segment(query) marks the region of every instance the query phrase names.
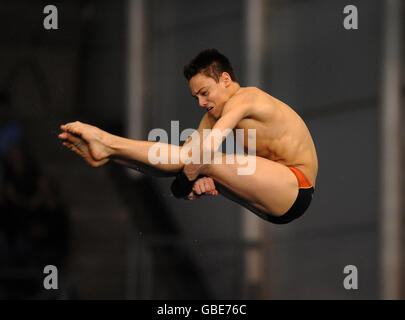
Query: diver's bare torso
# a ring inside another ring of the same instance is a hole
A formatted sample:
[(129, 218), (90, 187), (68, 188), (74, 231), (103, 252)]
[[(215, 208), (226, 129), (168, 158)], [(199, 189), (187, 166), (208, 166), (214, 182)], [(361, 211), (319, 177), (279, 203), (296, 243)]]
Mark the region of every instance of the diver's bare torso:
[[(249, 103), (249, 116), (242, 119), (234, 129), (244, 129), (244, 148), (246, 153), (248, 150), (248, 129), (256, 129), (256, 155), (279, 163), (288, 166), (292, 166), (300, 169), (315, 187), (318, 168), (318, 162), (315, 147), (310, 133), (304, 122), (296, 112), (286, 104), (255, 87), (246, 87), (241, 89), (231, 98), (235, 103), (237, 99), (242, 104)], [(208, 114), (212, 122), (217, 121)]]

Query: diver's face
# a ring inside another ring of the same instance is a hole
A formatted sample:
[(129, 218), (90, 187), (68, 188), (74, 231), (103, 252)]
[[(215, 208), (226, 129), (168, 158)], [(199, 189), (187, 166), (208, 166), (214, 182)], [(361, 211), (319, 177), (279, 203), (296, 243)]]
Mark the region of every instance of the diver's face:
[(189, 84), (190, 89), (193, 96), (197, 101), (198, 99), (199, 106), (203, 108), (209, 113), (216, 118), (219, 118), (222, 112), (223, 107), (227, 100), (226, 87), (221, 79), (221, 77), (218, 83), (212, 78), (205, 75), (200, 72), (190, 79)]

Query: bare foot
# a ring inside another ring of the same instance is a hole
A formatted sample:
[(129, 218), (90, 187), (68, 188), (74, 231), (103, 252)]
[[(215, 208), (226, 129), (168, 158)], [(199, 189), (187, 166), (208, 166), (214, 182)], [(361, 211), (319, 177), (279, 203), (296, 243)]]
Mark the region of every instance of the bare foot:
[(93, 167), (98, 167), (109, 161), (109, 157), (112, 153), (112, 151), (106, 144), (105, 140), (108, 133), (96, 127), (79, 122), (72, 123), (69, 123), (60, 127), (63, 132), (58, 136), (61, 141), (62, 139), (62, 144), (79, 155)]

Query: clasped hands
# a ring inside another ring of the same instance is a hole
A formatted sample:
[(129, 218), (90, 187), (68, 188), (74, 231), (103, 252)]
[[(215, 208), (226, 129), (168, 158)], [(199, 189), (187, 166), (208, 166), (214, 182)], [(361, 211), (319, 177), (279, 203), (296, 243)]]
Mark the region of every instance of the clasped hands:
[[(217, 196), (218, 192), (216, 189), (214, 181), (211, 177), (204, 177), (195, 181), (193, 186), (192, 191), (188, 196), (188, 200), (193, 200), (198, 198), (203, 195), (208, 195)], [(183, 171), (184, 173), (190, 181), (197, 179), (197, 178), (206, 165), (202, 164), (195, 164), (191, 163), (184, 166)]]

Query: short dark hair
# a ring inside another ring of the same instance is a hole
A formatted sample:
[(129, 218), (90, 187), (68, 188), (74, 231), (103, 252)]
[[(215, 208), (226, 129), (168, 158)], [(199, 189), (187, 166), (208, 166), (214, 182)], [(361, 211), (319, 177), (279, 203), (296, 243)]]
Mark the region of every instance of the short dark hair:
[(219, 52), (217, 49), (213, 48), (214, 49), (207, 49), (201, 52), (187, 64), (184, 67), (184, 76), (188, 81), (197, 74), (201, 72), (205, 75), (212, 78), (218, 83), (223, 72), (227, 72), (235, 83), (239, 81), (234, 70), (228, 58)]

